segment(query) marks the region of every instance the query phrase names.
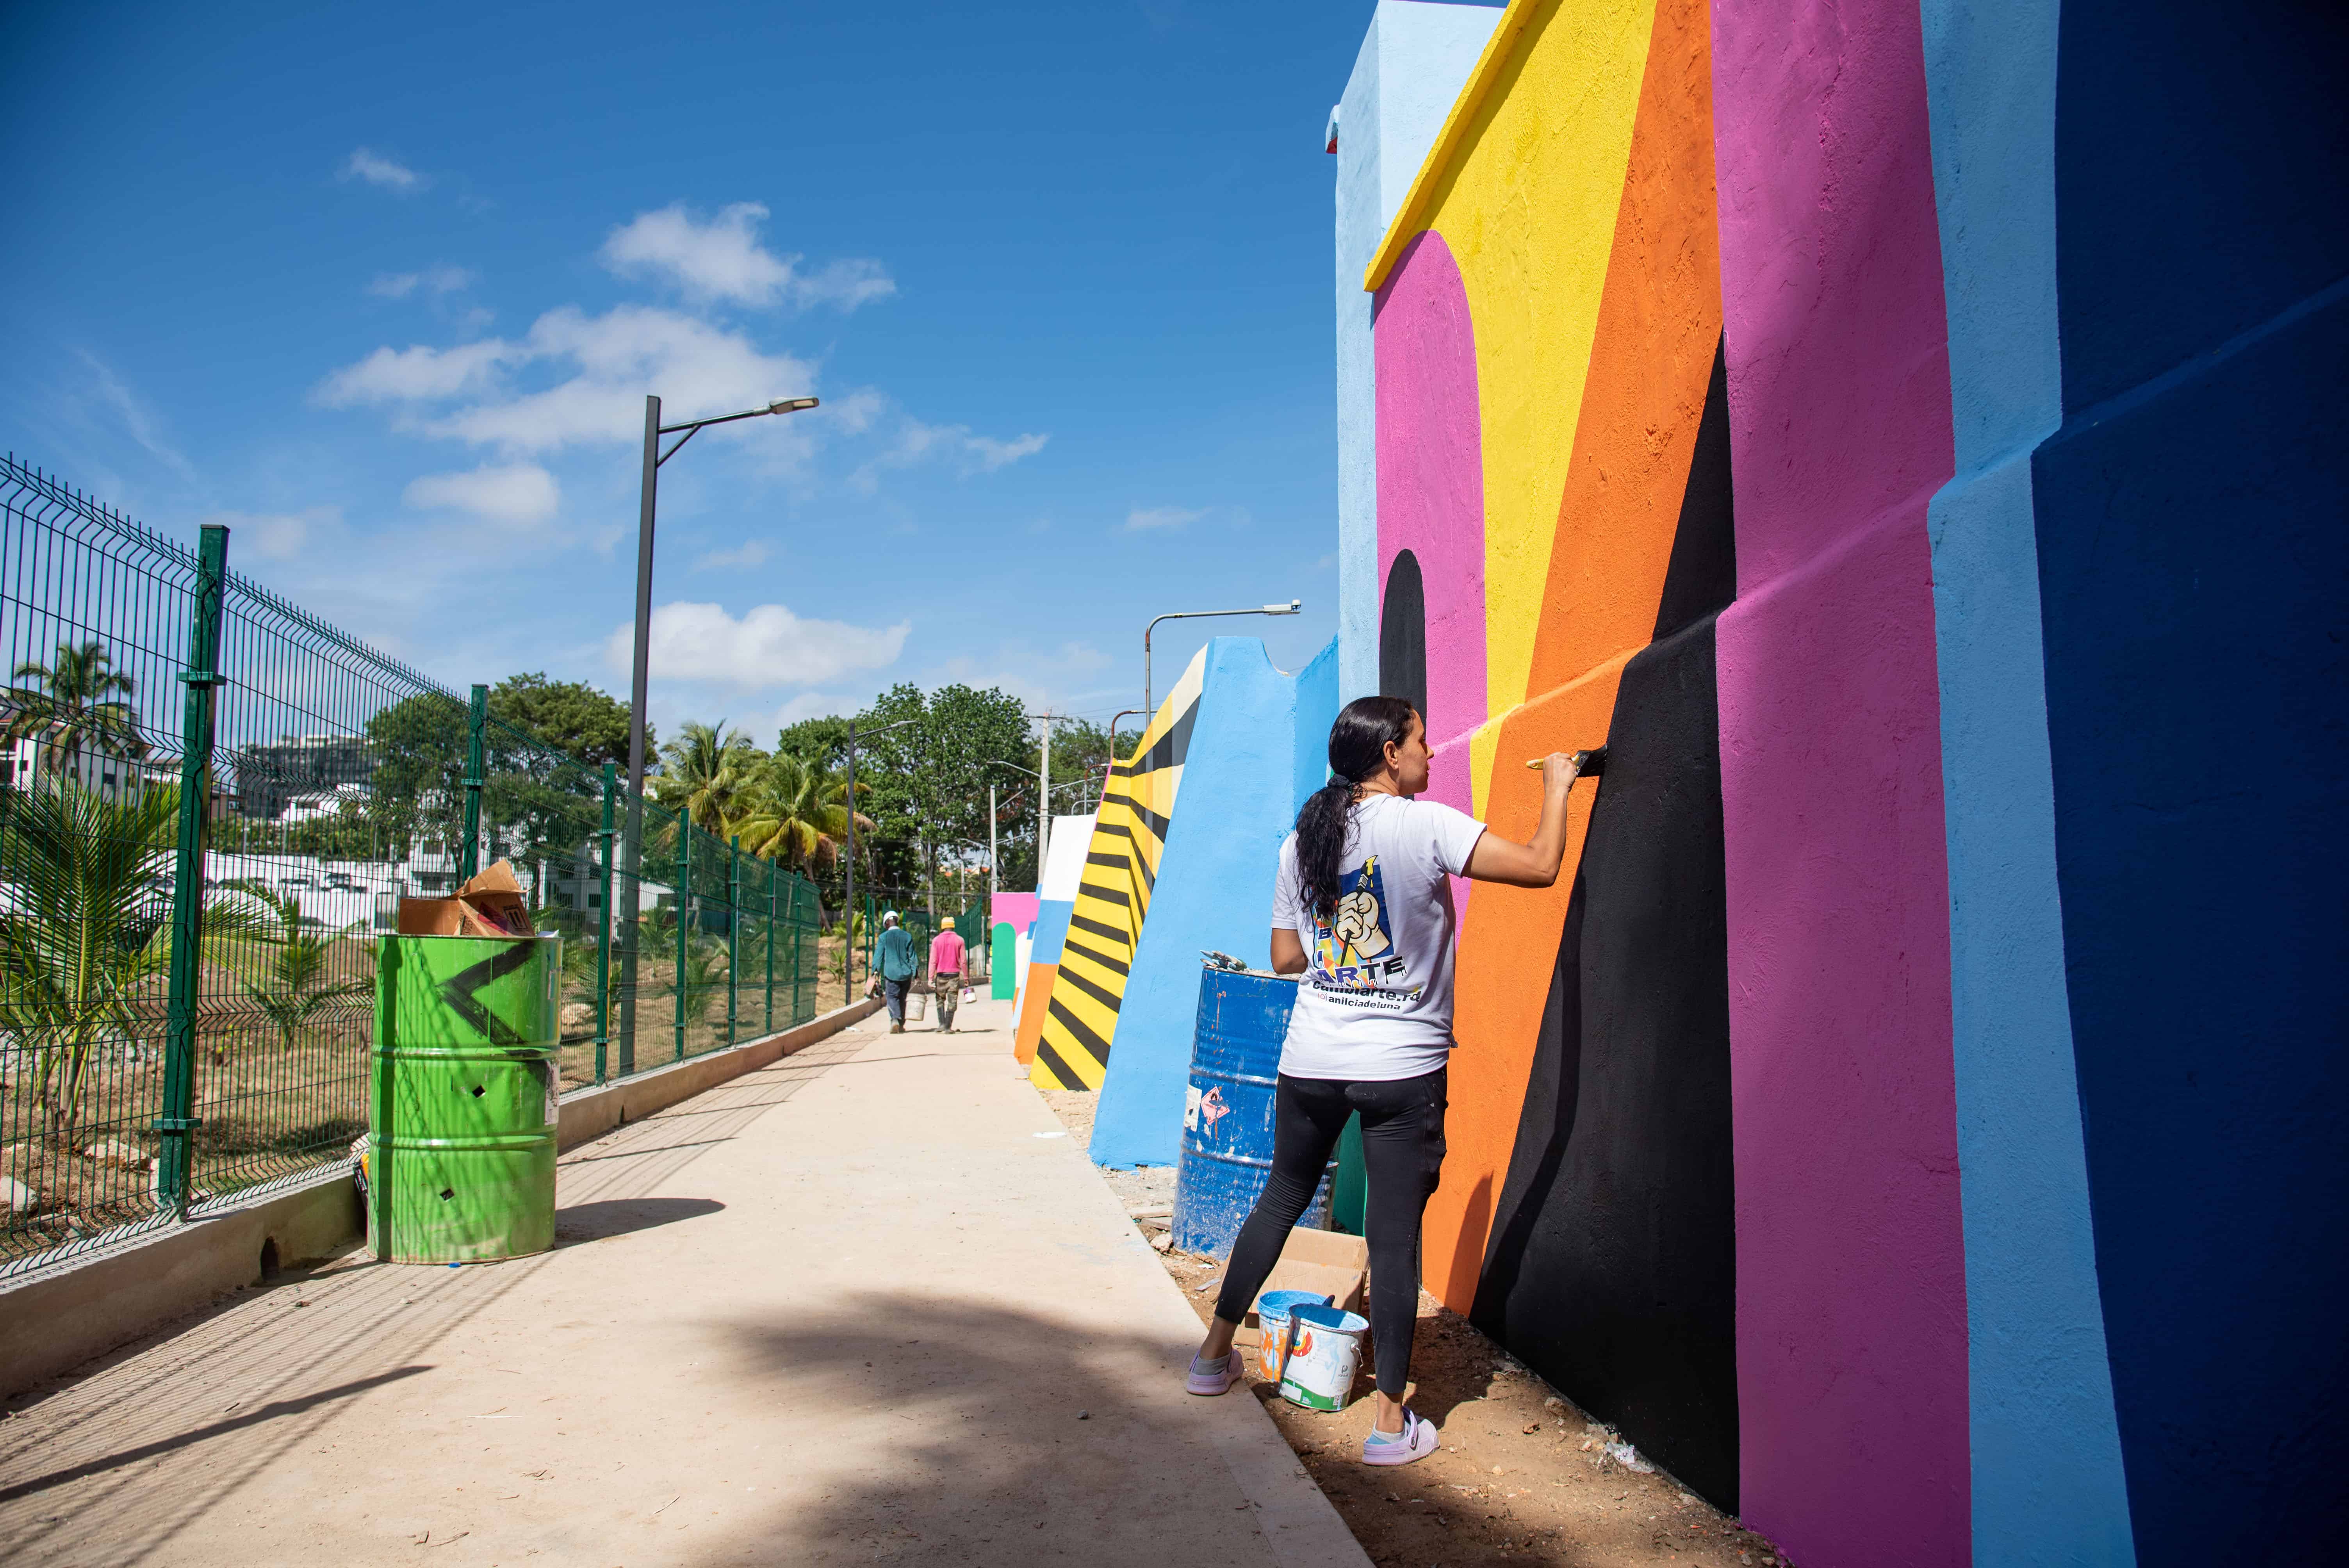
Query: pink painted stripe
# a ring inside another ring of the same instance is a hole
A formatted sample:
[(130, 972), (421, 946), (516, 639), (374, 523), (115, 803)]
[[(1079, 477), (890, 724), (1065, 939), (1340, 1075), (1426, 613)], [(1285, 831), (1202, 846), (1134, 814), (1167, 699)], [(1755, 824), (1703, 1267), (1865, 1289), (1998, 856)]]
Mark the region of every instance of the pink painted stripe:
[[(1379, 579), (1382, 594), (1393, 561), (1402, 549), (1414, 552), (1424, 582), (1430, 739), (1438, 748), (1464, 740), (1486, 716), (1484, 502), (1480, 419), (1474, 330), (1461, 274), (1441, 234), (1429, 231), (1413, 239), (1377, 297), (1375, 321)], [(1458, 799), (1436, 796), (1465, 810), (1469, 807), (1465, 793)], [(1465, 790), (1464, 754), (1456, 776)]]
[(1927, 501), (1953, 469), (1950, 386), (1919, 12), (1913, 0), (1714, 0), (1715, 122), (1741, 597), (1717, 626), (1728, 906), (1737, 1231), (1741, 1514), (1808, 1568), (1966, 1564), (1971, 1553), (1964, 1283), (1951, 1035), (1946, 865)]
[[(1376, 297), (1374, 321), (1379, 577), (1382, 598), (1396, 555), (1408, 548), (1417, 559), (1425, 590), (1429, 738), (1434, 751), (1426, 797), (1474, 815), (1470, 735), (1486, 717), (1486, 636), (1481, 430), (1474, 328), (1461, 275), (1442, 235), (1431, 229), (1413, 239)], [(1472, 884), (1453, 878), (1455, 914), (1464, 921)]]

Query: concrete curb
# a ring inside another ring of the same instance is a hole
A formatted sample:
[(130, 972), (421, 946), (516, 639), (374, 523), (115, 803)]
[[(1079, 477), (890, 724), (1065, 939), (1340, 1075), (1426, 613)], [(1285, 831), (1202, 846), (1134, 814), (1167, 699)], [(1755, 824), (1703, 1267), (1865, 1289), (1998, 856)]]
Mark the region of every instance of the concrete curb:
[[(234, 1195), (194, 1212), (188, 1222), (137, 1234), (0, 1284), (0, 1398), (9, 1398), (123, 1346), (262, 1278), (265, 1250), (278, 1266), (339, 1255), (364, 1238), (364, 1213), (346, 1161), (292, 1181)], [(792, 1054), (869, 1016), (883, 1006), (878, 999), (863, 999), (789, 1030), (563, 1099), (559, 1109), (558, 1147), (564, 1150)]]
[(724, 1082), (765, 1067), (861, 1021), (882, 1008), (881, 999), (865, 997), (794, 1028), (597, 1088), (575, 1091), (561, 1100), (558, 1144), (564, 1151), (633, 1120), (638, 1120)]

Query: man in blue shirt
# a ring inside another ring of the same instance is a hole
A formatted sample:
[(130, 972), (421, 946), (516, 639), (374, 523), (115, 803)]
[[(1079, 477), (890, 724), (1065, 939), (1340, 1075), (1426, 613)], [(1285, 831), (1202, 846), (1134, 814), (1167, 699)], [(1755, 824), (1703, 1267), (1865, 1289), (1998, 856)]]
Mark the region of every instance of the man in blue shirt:
[(918, 967), (912, 936), (901, 927), (897, 913), (890, 910), (882, 916), (884, 928), (876, 944), (874, 960), (882, 983), (893, 1034), (904, 1032), (906, 996)]

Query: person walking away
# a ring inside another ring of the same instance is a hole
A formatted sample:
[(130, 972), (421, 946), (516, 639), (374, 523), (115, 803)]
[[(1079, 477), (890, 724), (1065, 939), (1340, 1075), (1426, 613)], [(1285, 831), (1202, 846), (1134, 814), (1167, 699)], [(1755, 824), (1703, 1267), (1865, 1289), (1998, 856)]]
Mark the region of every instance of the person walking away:
[(936, 1028), (942, 1032), (954, 1032), (954, 1017), (961, 994), (965, 944), (956, 932), (954, 916), (944, 916), (940, 923), (941, 928), (932, 943), (929, 954), (929, 968), (937, 1007)]
[(1376, 1382), (1373, 1428), (1361, 1450), (1365, 1463), (1394, 1466), (1422, 1459), (1440, 1447), (1433, 1429), (1404, 1406), (1420, 1284), (1420, 1239), (1424, 1206), (1440, 1181), (1452, 1020), (1454, 923), (1447, 875), (1540, 889), (1555, 883), (1565, 849), (1567, 802), (1578, 765), (1563, 752), (1546, 758), (1540, 820), (1530, 843), (1510, 842), (1452, 807), (1414, 799), (1427, 786), (1431, 756), (1422, 716), (1399, 697), (1373, 696), (1350, 703), (1334, 722), (1327, 750), (1333, 779), (1307, 800), (1280, 851), (1269, 942), (1274, 971), (1302, 976), (1278, 1068), (1274, 1155), (1266, 1185), (1233, 1246), (1213, 1323), (1185, 1379), (1190, 1393), (1219, 1396), (1243, 1377), (1243, 1359), (1231, 1342), (1311, 1197), (1350, 1112), (1361, 1113), (1366, 1172), (1371, 1329)]
[(904, 1032), (906, 998), (918, 967), (912, 935), (902, 928), (897, 912), (888, 911), (883, 914), (883, 931), (875, 949), (874, 959), (881, 980), (893, 1034)]

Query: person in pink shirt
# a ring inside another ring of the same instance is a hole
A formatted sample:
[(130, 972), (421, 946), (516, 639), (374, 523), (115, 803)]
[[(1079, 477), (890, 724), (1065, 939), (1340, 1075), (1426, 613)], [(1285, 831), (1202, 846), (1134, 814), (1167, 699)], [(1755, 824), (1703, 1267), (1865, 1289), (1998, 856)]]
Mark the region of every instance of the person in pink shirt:
[(956, 933), (953, 916), (942, 917), (940, 930), (932, 942), (929, 955), (929, 967), (937, 1006), (937, 1028), (944, 1032), (954, 1032), (954, 1016), (961, 994), (965, 943)]

